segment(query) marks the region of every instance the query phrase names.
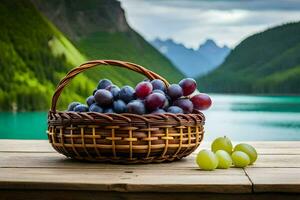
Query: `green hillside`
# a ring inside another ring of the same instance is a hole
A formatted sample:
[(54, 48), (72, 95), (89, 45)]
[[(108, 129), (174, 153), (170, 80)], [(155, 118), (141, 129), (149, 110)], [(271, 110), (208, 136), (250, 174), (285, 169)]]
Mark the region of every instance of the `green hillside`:
[[(72, 68), (88, 60), (95, 59), (119, 59), (131, 61), (148, 67), (165, 76), (171, 81), (177, 81), (182, 77), (181, 73), (177, 72), (171, 63), (128, 26), (122, 9), (117, 1), (97, 1), (91, 0), (85, 1), (55, 0), (51, 1), (29, 0), (3, 0), (0, 4), (0, 67), (1, 71), (0, 78), (0, 111), (13, 110), (17, 111), (40, 110), (47, 110), (54, 90), (60, 79)], [(91, 94), (100, 78), (105, 77), (120, 85), (137, 83), (143, 76), (137, 76), (132, 72), (121, 70), (117, 70), (111, 67), (101, 70), (95, 69), (77, 77), (65, 90), (59, 102), (59, 108), (65, 108), (70, 101), (79, 101), (84, 102), (86, 97)], [(105, 9), (100, 10), (103, 4)], [(67, 11), (60, 14), (61, 10)], [(78, 14), (80, 19), (75, 18)], [(107, 2), (102, 4), (99, 2)]]
[[(3, 0), (0, 4), (0, 67), (1, 71), (0, 78), (0, 110), (16, 110), (20, 111), (27, 110), (46, 110), (49, 108), (50, 100), (56, 85), (66, 72), (70, 70), (72, 66), (82, 63), (86, 58), (82, 55), (78, 51), (70, 41), (66, 38), (45, 18), (41, 15), (29, 1), (21, 0)], [(89, 94), (94, 89), (95, 82), (89, 81), (87, 77), (83, 75), (65, 91), (60, 105), (65, 105), (74, 99), (84, 101), (83, 97)]]
[(239, 93), (258, 93), (281, 94), (300, 94), (300, 33), (300, 22), (296, 23), (291, 23), (276, 27), (254, 35), (249, 37), (243, 41), (233, 50), (231, 52), (224, 63), (216, 70), (204, 77), (199, 78), (199, 85), (206, 91), (212, 92)]
[[(182, 73), (177, 70), (170, 61), (163, 56), (128, 25), (124, 13), (119, 2), (114, 0), (88, 0), (84, 1), (78, 0), (54, 0), (50, 1), (44, 0), (32, 0), (39, 10), (43, 13), (62, 31), (73, 41), (80, 51), (87, 55), (89, 59), (113, 59), (124, 60), (136, 63), (148, 68), (160, 74), (165, 77), (171, 82), (176, 82), (183, 77)], [(107, 77), (113, 79), (118, 85), (128, 84), (132, 85), (140, 81), (143, 77), (127, 70), (116, 68), (106, 67), (106, 69), (91, 72), (87, 72), (89, 76), (95, 79), (101, 77)]]

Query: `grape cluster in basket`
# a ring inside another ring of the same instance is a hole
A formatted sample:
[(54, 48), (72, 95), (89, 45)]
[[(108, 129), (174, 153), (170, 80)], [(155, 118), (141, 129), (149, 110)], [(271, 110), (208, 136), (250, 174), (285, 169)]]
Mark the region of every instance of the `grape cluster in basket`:
[(172, 113), (176, 114), (181, 113), (187, 114), (192, 113), (196, 110), (204, 110), (209, 108), (212, 102), (209, 96), (203, 93), (192, 95), (197, 88), (197, 84), (195, 80), (191, 78), (185, 78), (178, 83), (180, 84), (172, 84), (167, 87), (162, 80), (156, 79), (151, 81), (145, 80), (136, 85), (135, 89), (127, 85), (121, 88), (115, 85), (109, 79), (103, 79), (99, 81), (97, 88), (92, 95), (87, 98), (86, 103), (87, 105), (76, 102), (72, 102), (68, 107), (68, 111), (83, 112), (115, 113), (128, 113), (139, 114)]

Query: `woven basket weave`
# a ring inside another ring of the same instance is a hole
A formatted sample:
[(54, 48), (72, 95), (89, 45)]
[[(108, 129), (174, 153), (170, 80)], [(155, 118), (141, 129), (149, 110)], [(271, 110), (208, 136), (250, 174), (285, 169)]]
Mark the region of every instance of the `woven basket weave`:
[(51, 109), (48, 114), (48, 137), (51, 144), (56, 151), (68, 157), (81, 160), (104, 162), (106, 161), (120, 163), (146, 163), (178, 160), (192, 153), (199, 145), (203, 138), (204, 131), (203, 127), (205, 119), (201, 112), (196, 112), (192, 114), (173, 114), (169, 113), (163, 114), (151, 114), (139, 115), (126, 113), (122, 114), (107, 114), (92, 112), (80, 113), (63, 111), (56, 111), (56, 106), (58, 98), (66, 85), (77, 75), (82, 72), (95, 66), (106, 65), (121, 67), (137, 72), (144, 75), (151, 80), (156, 79), (161, 79), (168, 87), (169, 83), (165, 79), (153, 72), (133, 63), (113, 60), (95, 60), (83, 64), (69, 72), (60, 82), (53, 96), (52, 101)]

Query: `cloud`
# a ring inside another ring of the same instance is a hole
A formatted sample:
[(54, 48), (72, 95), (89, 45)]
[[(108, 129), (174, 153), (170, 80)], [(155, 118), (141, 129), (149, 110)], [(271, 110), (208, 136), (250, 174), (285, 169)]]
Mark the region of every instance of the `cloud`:
[(204, 1), (188, 0), (184, 1), (172, 0), (165, 0), (159, 1), (151, 0), (121, 0), (122, 6), (125, 10), (130, 25), (141, 34), (149, 40), (151, 40), (157, 37), (164, 39), (171, 38), (176, 41), (184, 44), (189, 47), (197, 48), (199, 44), (208, 38), (212, 38), (220, 44), (226, 44), (232, 47), (236, 45), (243, 39), (250, 35), (276, 25), (292, 21), (296, 21), (300, 20), (300, 1), (287, 0), (285, 1), (265, 0), (239, 1), (235, 0), (229, 1)]
[[(207, 10), (209, 9), (226, 10), (238, 9), (249, 10), (300, 10), (300, 0), (142, 0), (150, 5), (156, 5), (168, 7), (175, 7), (182, 8), (197, 9), (200, 7)], [(135, 1), (133, 0), (127, 0), (130, 1)]]

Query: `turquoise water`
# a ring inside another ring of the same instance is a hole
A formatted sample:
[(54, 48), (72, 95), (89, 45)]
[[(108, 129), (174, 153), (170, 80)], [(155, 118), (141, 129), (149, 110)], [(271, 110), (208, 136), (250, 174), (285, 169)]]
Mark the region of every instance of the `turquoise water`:
[(47, 139), (46, 131), (47, 127), (47, 112), (24, 112), (16, 113), (0, 112), (0, 139)]
[[(226, 95), (211, 95), (214, 102), (212, 108), (204, 113), (206, 116), (206, 123), (205, 127), (206, 131), (205, 136), (205, 140), (211, 140), (219, 136), (226, 135), (234, 140), (300, 140), (300, 97), (294, 97), (290, 96), (286, 97), (256, 96)], [(32, 112), (12, 113), (2, 112), (0, 115), (0, 138), (23, 139), (46, 139), (46, 130), (47, 112)]]

